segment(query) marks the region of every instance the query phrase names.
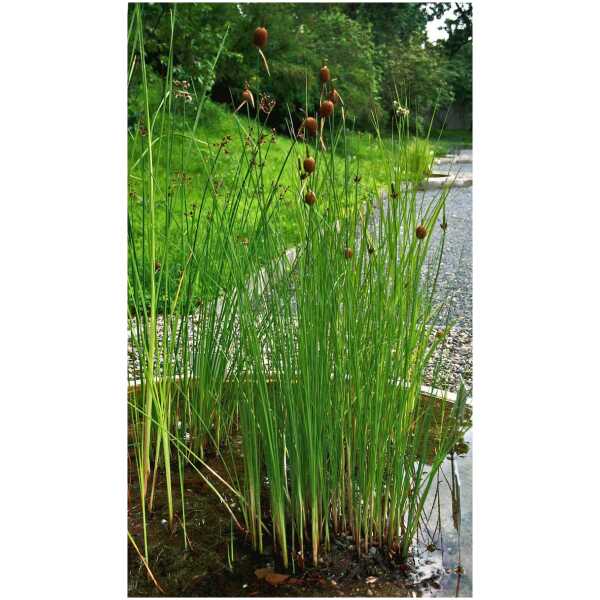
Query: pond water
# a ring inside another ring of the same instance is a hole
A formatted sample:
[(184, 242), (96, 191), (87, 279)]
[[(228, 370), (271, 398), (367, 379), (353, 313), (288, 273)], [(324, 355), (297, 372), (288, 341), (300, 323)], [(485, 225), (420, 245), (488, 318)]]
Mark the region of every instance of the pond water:
[[(441, 532), (433, 542), (438, 548), (433, 553), (437, 562), (442, 564), (444, 571), (440, 589), (432, 595), (436, 597), (472, 597), (472, 429), (465, 436), (466, 452), (455, 455), (443, 465), (441, 476), (443, 482), (439, 487), (440, 500), (438, 513)], [(452, 497), (453, 492), (458, 495), (460, 503), (460, 513), (457, 517)], [(430, 529), (438, 524), (434, 513), (427, 524)], [(425, 547), (429, 543), (426, 531), (424, 540), (420, 540)], [(431, 500), (429, 508), (437, 509), (437, 503)], [(456, 476), (453, 481), (453, 468)]]

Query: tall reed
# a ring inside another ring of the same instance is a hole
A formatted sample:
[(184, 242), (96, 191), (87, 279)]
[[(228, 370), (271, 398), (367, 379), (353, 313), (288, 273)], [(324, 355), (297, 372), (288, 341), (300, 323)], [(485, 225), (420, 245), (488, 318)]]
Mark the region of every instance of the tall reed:
[[(170, 525), (175, 521), (173, 488), (178, 482), (185, 536), (184, 465), (191, 464), (206, 478), (216, 478), (238, 496), (245, 529), (260, 551), (268, 527), (285, 563), (305, 561), (308, 546), (314, 565), (335, 534), (351, 531), (361, 552), (373, 543), (386, 544), (401, 560), (407, 557), (429, 489), (458, 432), (461, 402), (452, 415), (438, 414), (420, 402), (423, 370), (442, 339), (431, 334), (442, 307), (436, 305), (435, 289), (446, 231), (438, 248), (431, 248), (431, 233), (443, 217), (447, 190), (426, 203), (417, 188), (432, 162), (428, 144), (410, 137), (406, 115), (397, 115), (389, 157), (384, 166), (386, 189), (363, 186), (360, 164), (351, 158), (344, 106), (339, 102), (321, 109), (315, 134), (305, 126), (300, 137), (290, 114), (291, 144), (272, 177), (265, 170), (274, 140), (266, 134), (269, 112), (247, 100), (236, 112), (237, 130), (213, 147), (196, 136), (207, 92), (173, 80), (173, 42), (176, 6), (171, 9), (171, 44), (166, 75), (159, 94), (147, 71), (141, 5), (135, 5), (130, 30), (129, 83), (141, 91), (143, 119), (129, 136), (129, 320), (132, 350), (140, 365), (130, 376), (138, 391), (130, 395), (130, 435), (139, 483), (144, 527), (158, 484), (164, 477)], [(291, 172), (296, 172), (294, 215), (300, 243), (290, 263), (277, 223), (279, 182)], [(228, 472), (228, 481), (207, 467), (204, 454), (208, 447), (220, 457), (238, 434), (243, 448), (243, 473)], [(224, 184), (219, 176), (221, 162), (235, 134), (240, 148), (233, 174)], [(200, 166), (201, 192), (194, 195), (185, 167), (192, 155)], [(331, 96), (330, 83), (324, 81), (320, 102)], [(213, 69), (226, 42), (224, 37), (214, 56)], [(144, 536), (145, 561), (148, 565), (148, 542)], [(375, 136), (385, 145), (374, 119)]]
[[(207, 445), (219, 454), (235, 423), (236, 405), (227, 395), (226, 383), (235, 378), (238, 311), (238, 296), (235, 292), (236, 282), (249, 276), (261, 259), (260, 231), (264, 226), (264, 210), (256, 208), (258, 192), (263, 189), (256, 157), (261, 153), (240, 121), (237, 133), (242, 149), (233, 177), (223, 189), (218, 176), (220, 164), (232, 137), (225, 138), (215, 147), (195, 137), (208, 89), (191, 90), (187, 82), (174, 82), (172, 42), (175, 29), (175, 6), (170, 10), (171, 40), (167, 73), (160, 90), (149, 79), (144, 45), (142, 7), (135, 5), (129, 31), (130, 51), (129, 78), (131, 87), (138, 89), (143, 105), (143, 119), (129, 135), (129, 188), (128, 230), (130, 355), (137, 368), (130, 375), (130, 386), (137, 389), (130, 396), (130, 435), (139, 479), (144, 526), (147, 509), (152, 509), (156, 486), (163, 477), (167, 495), (169, 524), (173, 526), (174, 512), (172, 467), (176, 466), (180, 490), (184, 533), (186, 525), (183, 489), (184, 466), (187, 462), (202, 463)], [(201, 193), (193, 195), (189, 175), (184, 171), (191, 154), (200, 167)], [(213, 70), (225, 43), (226, 31), (213, 61)], [(248, 246), (240, 232), (255, 240)], [(196, 107), (195, 114), (187, 114), (193, 101)]]
[[(245, 450), (245, 476), (249, 523), (255, 545), (261, 548), (263, 527), (261, 492), (266, 477), (272, 532), (286, 566), (290, 555), (304, 563), (306, 542), (310, 544), (313, 564), (317, 564), (321, 545), (329, 546), (332, 535), (344, 531), (353, 532), (357, 547), (366, 552), (371, 543), (385, 544), (405, 560), (420, 518), (427, 493), (459, 430), (458, 419), (436, 420), (420, 399), (423, 372), (441, 338), (432, 334), (441, 308), (434, 304), (434, 292), (445, 233), (436, 252), (431, 247), (431, 233), (443, 214), (447, 190), (427, 203), (417, 191), (422, 175), (432, 166), (428, 148), (409, 139), (406, 116), (396, 120), (394, 152), (388, 166), (389, 182), (381, 202), (379, 189), (363, 190), (360, 169), (351, 165), (346, 147), (345, 109), (338, 107), (335, 115), (322, 122), (325, 139), (311, 142), (307, 135), (302, 155), (314, 155), (317, 170), (299, 178), (297, 193), (298, 223), (303, 239), (293, 263), (284, 272), (275, 261), (265, 268), (268, 293), (241, 293), (240, 317), (244, 367), (253, 375), (240, 392), (241, 431)], [(265, 230), (265, 241), (277, 255), (283, 251), (276, 231)], [(344, 156), (343, 173), (338, 173), (337, 154)], [(307, 203), (307, 189), (315, 193)], [(436, 433), (432, 454), (432, 431)]]

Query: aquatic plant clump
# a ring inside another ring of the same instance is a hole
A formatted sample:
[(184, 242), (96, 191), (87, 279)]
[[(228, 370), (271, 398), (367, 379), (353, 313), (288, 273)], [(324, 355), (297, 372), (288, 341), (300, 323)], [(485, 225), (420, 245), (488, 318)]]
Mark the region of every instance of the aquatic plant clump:
[[(184, 545), (187, 545), (184, 493), (184, 466), (190, 464), (196, 469), (206, 468), (203, 460), (207, 446), (218, 453), (223, 442), (229, 443), (238, 426), (235, 400), (227, 395), (227, 386), (236, 376), (239, 341), (239, 300), (235, 288), (239, 279), (249, 279), (263, 259), (260, 240), (266, 224), (265, 212), (276, 196), (278, 179), (265, 191), (258, 175), (263, 157), (275, 139), (271, 136), (264, 146), (257, 129), (251, 134), (241, 126), (235, 134), (240, 148), (239, 161), (226, 188), (218, 177), (219, 167), (234, 137), (229, 134), (213, 147), (195, 137), (208, 87), (195, 91), (195, 115), (185, 120), (186, 107), (173, 93), (173, 53), (171, 47), (162, 95), (156, 98), (147, 76), (141, 5), (136, 5), (131, 22), (129, 80), (139, 88), (144, 107), (143, 125), (129, 132), (128, 271), (130, 354), (138, 363), (129, 373), (129, 425), (130, 457), (138, 478), (142, 511), (144, 558), (147, 564), (146, 515), (153, 510), (156, 487), (163, 484), (167, 491), (168, 526), (174, 527), (177, 516), (182, 524)], [(188, 175), (182, 170), (183, 158), (175, 150), (176, 139), (183, 139), (182, 152), (196, 155), (204, 184), (199, 195), (190, 196)], [(207, 484), (216, 494), (216, 481), (237, 497), (235, 474), (226, 480), (215, 472), (201, 472)], [(181, 494), (182, 514), (174, 514), (175, 493)], [(248, 87), (241, 96), (249, 109), (254, 103)], [(227, 36), (216, 50), (213, 65), (214, 70)], [(236, 523), (239, 516), (229, 510)], [(171, 28), (175, 17), (171, 11)]]
[[(436, 415), (421, 402), (421, 385), (425, 367), (443, 338), (435, 336), (434, 324), (442, 308), (432, 300), (445, 238), (433, 249), (428, 233), (444, 213), (447, 190), (426, 206), (419, 199), (416, 182), (420, 179), (411, 167), (424, 161), (415, 159), (404, 119), (398, 118), (396, 151), (389, 165), (390, 183), (384, 195), (389, 201), (376, 206), (372, 201), (381, 191), (360, 189), (361, 176), (346, 163), (339, 188), (335, 174), (335, 153), (344, 153), (346, 126), (343, 116), (340, 122), (328, 124), (329, 151), (317, 153), (320, 168), (313, 183), (319, 191), (319, 202), (311, 189), (303, 198), (313, 209), (299, 214), (298, 224), (304, 239), (293, 262), (283, 269), (277, 262), (262, 269), (267, 293), (241, 295), (241, 361), (249, 379), (240, 388), (240, 422), (244, 447), (246, 524), (256, 548), (262, 550), (265, 527), (269, 528), (286, 566), (290, 559), (301, 566), (309, 557), (316, 566), (322, 545), (328, 548), (334, 535), (352, 533), (358, 550), (366, 553), (373, 543), (386, 548), (399, 561), (406, 560), (423, 512), (424, 502), (443, 462), (459, 434), (462, 406), (457, 405), (451, 415)], [(265, 231), (265, 243), (282, 255), (276, 231)], [(263, 505), (266, 491), (269, 505)]]
[[(130, 81), (136, 77), (144, 102), (143, 123), (130, 136), (128, 240), (131, 345), (140, 362), (129, 399), (131, 456), (136, 467), (144, 524), (158, 485), (166, 486), (170, 527), (179, 516), (187, 546), (183, 465), (192, 465), (230, 513), (234, 522), (261, 552), (268, 534), (285, 564), (317, 563), (321, 551), (338, 534), (351, 533), (361, 553), (377, 542), (399, 561), (406, 560), (420, 520), (426, 498), (440, 466), (460, 432), (461, 402), (448, 414), (423, 407), (420, 391), (424, 369), (444, 337), (435, 335), (435, 323), (443, 308), (434, 302), (434, 292), (445, 238), (433, 249), (430, 233), (443, 216), (447, 189), (426, 206), (418, 194), (418, 183), (432, 164), (428, 145), (410, 139), (406, 114), (397, 116), (385, 190), (363, 185), (359, 165), (348, 148), (345, 109), (326, 66), (319, 73), (322, 95), (289, 120), (290, 147), (271, 179), (264, 174), (274, 139), (267, 127), (268, 111), (260, 110), (262, 90), (245, 87), (232, 110), (238, 130), (212, 146), (195, 137), (208, 88), (191, 93), (193, 126), (185, 118), (189, 100), (174, 93), (172, 47), (161, 97), (154, 98), (147, 78), (141, 7), (137, 5), (130, 29)], [(294, 225), (301, 240), (292, 259), (277, 225), (281, 177), (294, 173)], [(192, 197), (173, 140), (184, 139), (183, 152), (197, 155), (204, 183), (201, 193)], [(231, 177), (223, 181), (219, 168), (235, 136), (239, 151)], [(258, 27), (251, 40), (266, 66), (267, 29)], [(223, 460), (223, 470), (218, 473), (204, 462), (207, 450)], [(173, 514), (173, 493), (181, 494), (182, 515)], [(241, 446), (241, 469), (228, 459), (237, 450), (234, 441)], [(224, 488), (237, 501), (235, 511), (224, 498)], [(319, 106), (319, 119), (308, 116), (310, 106)], [(224, 46), (224, 38), (214, 57), (213, 70)], [(144, 527), (144, 562), (149, 565)], [(177, 129), (178, 117), (187, 125)], [(374, 116), (375, 135), (381, 138)]]

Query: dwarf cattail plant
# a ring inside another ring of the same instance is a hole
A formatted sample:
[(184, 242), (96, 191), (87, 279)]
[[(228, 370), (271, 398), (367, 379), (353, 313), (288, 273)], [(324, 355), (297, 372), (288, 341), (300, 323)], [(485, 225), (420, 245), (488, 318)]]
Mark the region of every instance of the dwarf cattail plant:
[(253, 42), (256, 47), (262, 50), (266, 47), (268, 39), (268, 32), (266, 28), (262, 27), (257, 27), (254, 32), (253, 37)]
[(332, 102), (334, 105), (339, 102), (341, 102), (341, 97), (337, 90), (336, 89), (332, 89), (329, 94), (328, 96), (328, 100)]
[[(166, 486), (168, 522), (173, 526), (177, 515), (183, 525), (183, 541), (187, 544), (184, 493), (184, 466), (192, 466), (216, 493), (215, 480), (233, 496), (239, 496), (234, 473), (226, 480), (206, 466), (203, 453), (208, 449), (219, 457), (237, 427), (237, 406), (226, 385), (237, 378), (239, 346), (239, 298), (235, 288), (253, 274), (263, 258), (262, 230), (268, 226), (267, 208), (273, 203), (280, 179), (276, 178), (267, 189), (261, 177), (261, 166), (275, 137), (261, 133), (256, 112), (251, 132), (238, 120), (237, 143), (240, 153), (226, 186), (220, 176), (222, 163), (233, 140), (230, 134), (213, 146), (195, 137), (208, 88), (193, 91), (191, 104), (185, 96), (173, 94), (173, 51), (168, 54), (168, 70), (159, 96), (148, 79), (141, 6), (135, 6), (130, 44), (130, 83), (139, 92), (144, 109), (144, 130), (132, 133), (129, 142), (129, 193), (128, 226), (130, 365), (130, 443), (138, 477), (143, 520), (145, 558), (147, 562), (146, 513), (152, 511), (157, 486)], [(192, 158), (200, 192), (192, 194), (191, 177), (185, 172)], [(248, 109), (255, 106), (253, 96), (246, 86), (241, 96)], [(224, 46), (226, 33), (214, 57), (213, 69)], [(175, 512), (177, 490), (180, 496), (178, 516)], [(171, 11), (172, 32), (175, 19)]]
[(308, 131), (310, 134), (315, 135), (318, 129), (318, 125), (317, 120), (313, 117), (308, 117), (302, 122), (301, 129)]
[[(235, 495), (239, 511), (222, 504), (260, 552), (268, 535), (286, 565), (317, 561), (336, 535), (351, 534), (361, 554), (377, 543), (399, 562), (406, 559), (421, 519), (427, 495), (460, 430), (461, 404), (449, 411), (435, 411), (420, 397), (424, 370), (443, 338), (433, 333), (441, 309), (434, 294), (446, 230), (436, 248), (429, 232), (443, 215), (447, 189), (425, 203), (418, 187), (430, 157), (429, 148), (409, 139), (406, 114), (398, 114), (388, 161), (382, 165), (386, 186), (367, 185), (348, 147), (348, 129), (343, 106), (334, 111), (329, 70), (320, 70), (321, 94), (310, 107), (319, 104), (319, 120), (309, 115), (309, 99), (299, 131), (294, 130), (300, 115), (289, 118), (290, 144), (271, 178), (265, 169), (277, 138), (265, 127), (275, 101), (257, 89), (245, 88), (232, 105), (237, 130), (214, 145), (196, 137), (207, 88), (174, 94), (172, 48), (159, 99), (153, 96), (146, 68), (141, 5), (134, 8), (129, 79), (140, 87), (144, 109), (143, 124), (129, 139), (130, 194), (128, 199), (129, 323), (133, 366), (130, 376), (130, 442), (140, 488), (140, 504), (144, 520), (159, 484), (167, 490), (169, 522), (176, 518), (174, 488), (178, 490), (183, 543), (187, 544), (184, 493), (185, 465), (193, 467), (213, 493)], [(292, 218), (298, 242), (292, 252), (277, 225), (282, 178), (289, 176), (293, 195)], [(266, 64), (267, 29), (258, 26), (251, 39)], [(199, 192), (190, 193), (189, 157), (198, 168)], [(222, 162), (235, 142), (237, 151), (228, 177), (224, 180)], [(204, 459), (208, 450), (223, 460), (220, 474), (208, 466)], [(240, 470), (224, 457), (239, 451)], [(328, 145), (317, 142), (319, 125)], [(374, 116), (376, 140), (382, 139)]]
[[(253, 294), (246, 289), (241, 295), (241, 361), (251, 378), (240, 390), (240, 419), (244, 453), (247, 528), (256, 547), (262, 549), (264, 531), (268, 528), (286, 566), (290, 559), (303, 565), (309, 556), (315, 566), (323, 547), (327, 550), (335, 534), (352, 533), (359, 552), (367, 552), (372, 543), (386, 547), (390, 556), (405, 561), (421, 518), (426, 497), (460, 429), (460, 405), (439, 415), (421, 399), (421, 385), (426, 364), (443, 339), (434, 335), (439, 308), (432, 296), (440, 264), (429, 257), (442, 255), (443, 239), (435, 249), (426, 234), (443, 213), (447, 189), (427, 204), (419, 198), (418, 178), (412, 169), (415, 145), (408, 137), (404, 122), (397, 121), (393, 155), (387, 166), (389, 184), (378, 207), (372, 200), (383, 192), (378, 188), (361, 190), (361, 179), (346, 150), (347, 129), (343, 114), (335, 124), (332, 101), (325, 101), (329, 147), (326, 153), (317, 144), (312, 151), (321, 168), (312, 175), (310, 191), (300, 176), (298, 195), (312, 210), (297, 213), (302, 240), (292, 261), (270, 263), (260, 272), (268, 293)], [(265, 230), (264, 244), (274, 247), (272, 254), (284, 256), (277, 230)], [(344, 156), (340, 185), (336, 155)]]
[(264, 27), (257, 27), (254, 32), (253, 37), (253, 42), (257, 49), (267, 72), (270, 76), (270, 73), (267, 61), (263, 51), (267, 44), (268, 38), (268, 30)]
[(304, 202), (308, 205), (311, 206), (315, 204), (316, 200), (316, 194), (312, 191), (308, 191), (310, 192), (307, 192), (304, 198)]
[(242, 101), (248, 103), (253, 109), (254, 107), (254, 98), (252, 92), (247, 88), (243, 90), (241, 97)]

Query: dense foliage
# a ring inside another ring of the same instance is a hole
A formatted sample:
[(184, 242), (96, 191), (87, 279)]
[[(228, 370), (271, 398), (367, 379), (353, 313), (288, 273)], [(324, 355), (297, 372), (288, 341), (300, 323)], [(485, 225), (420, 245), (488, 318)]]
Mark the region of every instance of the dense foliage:
[[(236, 104), (246, 83), (271, 95), (278, 102), (270, 118), (274, 126), (284, 130), (288, 109), (294, 114), (306, 107), (310, 113), (315, 110), (320, 86), (315, 78), (306, 78), (306, 73), (315, 73), (326, 63), (331, 70), (335, 86), (349, 107), (347, 117), (360, 129), (368, 129), (373, 112), (384, 127), (392, 122), (394, 101), (398, 96), (415, 114), (428, 115), (434, 107), (445, 109), (453, 103), (470, 110), (471, 96), (471, 5), (462, 3), (326, 4), (275, 3), (271, 4), (231, 4), (196, 3), (175, 5), (177, 17), (173, 38), (174, 79), (189, 80), (194, 88), (208, 85), (214, 100)], [(144, 21), (147, 57), (152, 74), (165, 76), (168, 52), (171, 41), (169, 11), (172, 4), (144, 4)], [(268, 28), (270, 40), (265, 50), (271, 73), (269, 78), (264, 69), (257, 69), (258, 59), (255, 49), (247, 42), (258, 25)], [(427, 41), (426, 30), (428, 21), (445, 16), (446, 39), (433, 44)], [(209, 64), (226, 33), (226, 39), (218, 70), (213, 74)], [(138, 111), (139, 107), (131, 105), (130, 116)], [(257, 73), (247, 82), (248, 72)]]

